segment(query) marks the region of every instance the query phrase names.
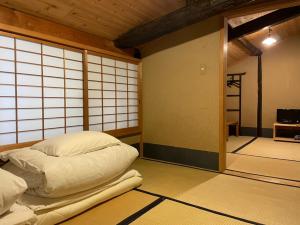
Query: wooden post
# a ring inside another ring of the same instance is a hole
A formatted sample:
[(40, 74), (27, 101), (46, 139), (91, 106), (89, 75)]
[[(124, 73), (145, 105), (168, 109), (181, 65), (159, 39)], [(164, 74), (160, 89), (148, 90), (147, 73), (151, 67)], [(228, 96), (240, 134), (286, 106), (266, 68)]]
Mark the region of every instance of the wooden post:
[(262, 59), (261, 55), (258, 55), (258, 94), (257, 111), (257, 137), (261, 137), (262, 135)]

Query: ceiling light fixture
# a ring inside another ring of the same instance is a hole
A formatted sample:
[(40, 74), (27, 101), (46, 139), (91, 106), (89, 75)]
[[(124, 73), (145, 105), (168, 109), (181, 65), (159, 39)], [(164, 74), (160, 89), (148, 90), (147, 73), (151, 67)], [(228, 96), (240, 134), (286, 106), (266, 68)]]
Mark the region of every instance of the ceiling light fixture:
[(270, 46), (277, 42), (277, 40), (273, 37), (271, 35), (272, 30), (270, 26), (269, 29), (269, 31), (268, 36), (264, 39), (262, 43), (265, 45)]

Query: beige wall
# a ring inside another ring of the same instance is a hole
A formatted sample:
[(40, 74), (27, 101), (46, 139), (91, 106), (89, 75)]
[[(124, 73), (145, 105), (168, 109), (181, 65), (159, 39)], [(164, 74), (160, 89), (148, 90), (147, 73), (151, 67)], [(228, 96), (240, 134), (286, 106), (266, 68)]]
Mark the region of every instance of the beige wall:
[[(300, 108), (300, 102), (299, 98), (300, 90), (299, 91), (300, 83), (300, 34), (280, 42), (275, 46), (265, 49), (262, 57), (263, 73), (263, 128), (272, 128), (273, 123), (276, 121), (276, 108)], [(228, 68), (229, 72), (247, 72), (247, 75), (243, 79), (243, 96), (242, 100), (243, 104), (242, 113), (242, 126), (249, 127), (256, 127), (257, 93), (257, 57), (249, 57)]]
[[(220, 31), (214, 31), (220, 29), (220, 18), (214, 18), (188, 28), (180, 33), (170, 35), (166, 38), (173, 39), (183, 35), (187, 36), (192, 33), (194, 39), (186, 41), (175, 46), (169, 47), (142, 59), (143, 67), (143, 95), (144, 117), (144, 142), (149, 143), (166, 145), (215, 152), (219, 152), (219, 94), (220, 70), (219, 72), (221, 50), (220, 49)], [(207, 28), (211, 29), (213, 26), (213, 31), (204, 35), (203, 31)], [(203, 64), (206, 68), (205, 74), (201, 74), (200, 68)], [(197, 32), (201, 32), (201, 37), (196, 37)], [(166, 43), (166, 39), (160, 39), (161, 42)]]

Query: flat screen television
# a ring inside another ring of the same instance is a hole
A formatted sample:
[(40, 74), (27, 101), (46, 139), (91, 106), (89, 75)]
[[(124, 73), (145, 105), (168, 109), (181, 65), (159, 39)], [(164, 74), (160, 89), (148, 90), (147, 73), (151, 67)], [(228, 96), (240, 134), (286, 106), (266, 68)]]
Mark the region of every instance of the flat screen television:
[(278, 123), (293, 124), (299, 124), (300, 122), (300, 109), (277, 109), (277, 121)]

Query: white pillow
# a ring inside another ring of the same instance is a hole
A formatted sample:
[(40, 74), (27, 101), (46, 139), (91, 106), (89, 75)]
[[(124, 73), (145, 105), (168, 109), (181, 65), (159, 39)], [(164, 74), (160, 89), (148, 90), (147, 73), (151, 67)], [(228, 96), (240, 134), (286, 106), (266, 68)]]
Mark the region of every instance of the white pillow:
[(10, 208), (22, 194), (26, 191), (27, 187), (27, 185), (25, 181), (21, 178), (14, 175), (2, 169), (0, 169), (0, 215), (4, 214), (4, 213), (10, 209)]
[(72, 156), (86, 153), (102, 149), (108, 147), (120, 144), (120, 141), (112, 136), (104, 133), (93, 131), (85, 131), (77, 133), (67, 134), (59, 136), (45, 140), (33, 145), (31, 148), (43, 152), (48, 155), (53, 156)]

